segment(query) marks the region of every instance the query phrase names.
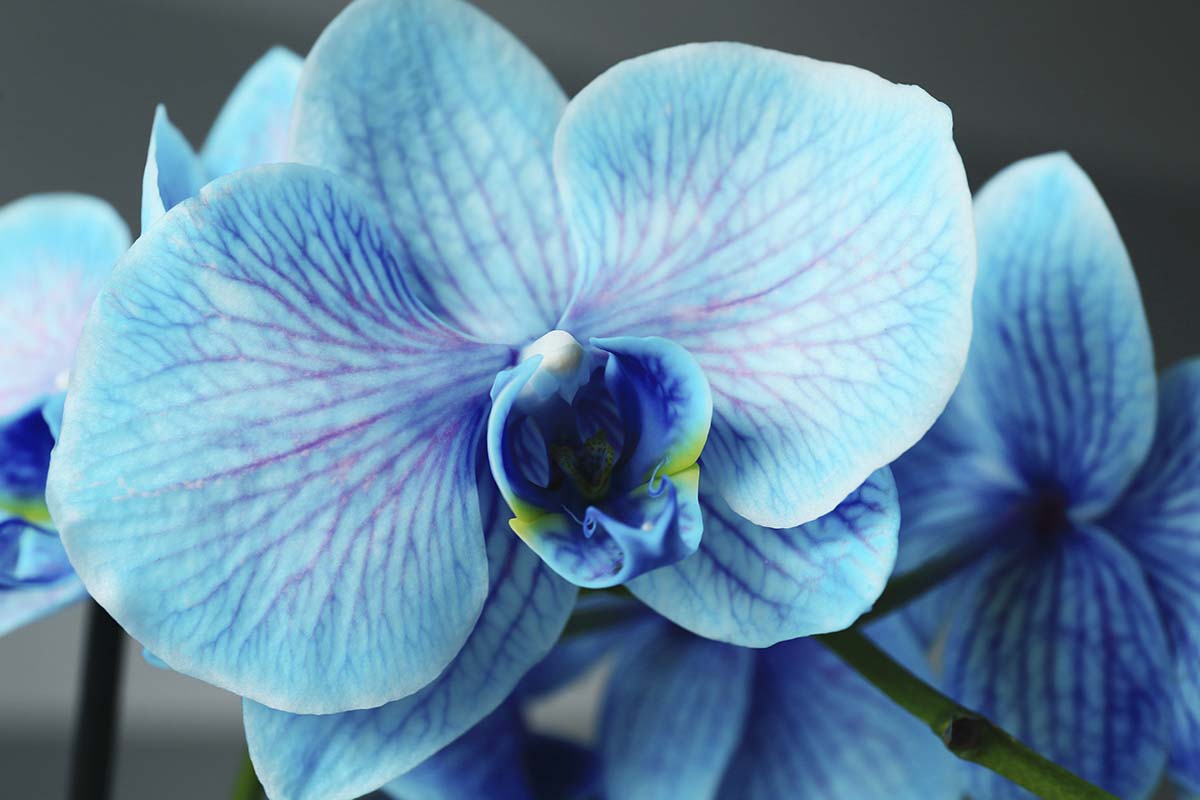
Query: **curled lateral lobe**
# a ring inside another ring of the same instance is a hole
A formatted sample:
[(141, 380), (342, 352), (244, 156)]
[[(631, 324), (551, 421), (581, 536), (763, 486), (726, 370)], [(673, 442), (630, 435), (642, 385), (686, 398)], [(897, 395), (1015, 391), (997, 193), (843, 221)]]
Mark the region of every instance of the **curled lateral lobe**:
[(1001, 172), (981, 189), (974, 204), (979, 245), (979, 283), (975, 298), (975, 330), (966, 377), (983, 403), (979, 436), (997, 440), (1008, 466), (1031, 490), (1059, 492), (1077, 516), (1092, 518), (1112, 506), (1144, 458), (1153, 436), (1156, 407), (1153, 350), (1133, 267), (1111, 215), (1089, 177), (1064, 153), (1022, 160)]
[(1170, 764), (1172, 776), (1192, 792), (1200, 794), (1200, 359), (1192, 359), (1168, 370), (1159, 381), (1159, 410), (1156, 437), (1146, 460), (1129, 489), (1104, 524), (1124, 541), (1142, 564), (1164, 620), (1175, 674), (1175, 690), (1172, 706), (1172, 750)]
[(487, 543), (490, 582), (489, 595), (478, 622), (460, 653), (436, 680), (416, 694), (379, 707), (323, 716), (287, 714), (247, 701), (243, 707), (247, 741), (257, 772), (271, 797), (281, 800), (348, 800), (370, 792), (411, 769), (470, 730), (509, 697), (523, 675), (548, 653), (561, 634), (574, 604), (577, 589), (559, 577), (508, 529), (508, 510), (486, 473), (480, 481), (481, 513), (488, 526)]
[(297, 95), (290, 159), (327, 168), (351, 180), (385, 212), (395, 234), (418, 265), (414, 289), (426, 304), (453, 325), (483, 340), (521, 346), (555, 327), (572, 293), (575, 261), (564, 229), (551, 163), (552, 138), (566, 100), (552, 76), (520, 42), (486, 15), (460, 0), (362, 0), (349, 6), (323, 33), (306, 59)]
[(127, 630), (173, 668), (274, 707), (311, 714), (370, 707), (410, 694), (434, 679), (460, 648), (479, 614), (487, 589), (487, 572), (474, 471), (488, 385), (508, 354), (470, 344), (427, 316), (409, 296), (394, 241), (365, 214), (356, 193), (333, 175), (296, 164), (249, 169), (215, 182), (148, 230), (119, 265), (85, 328), (50, 472), (48, 499), (72, 562), (91, 592)]
[(563, 324), (580, 335), (663, 335), (696, 356), (712, 386), (714, 414), (702, 468), (733, 511), (758, 524), (789, 528), (831, 510), (872, 473), (912, 445), (937, 417), (959, 377), (966, 355), (975, 260), (969, 193), (946, 108), (915, 87), (894, 85), (862, 70), (729, 43), (679, 46), (628, 61), (606, 72), (570, 103), (555, 138), (555, 164), (570, 228), (587, 282)]
[(637, 597), (674, 622), (703, 636), (750, 647), (765, 647), (784, 640), (846, 628), (873, 605), (886, 584), (896, 557), (900, 516), (895, 484), (888, 468), (880, 469), (830, 513), (803, 525), (787, 529), (764, 528), (739, 517), (714, 491), (701, 489), (700, 504), (705, 530), (697, 552), (676, 564), (647, 573), (630, 582), (629, 588)]
[[(1150, 798), (1163, 773), (1169, 745), (1170, 671), (1163, 626), (1141, 566), (1112, 535), (1096, 527), (1077, 527), (1044, 540), (1034, 537), (983, 564), (961, 592), (959, 608), (952, 621), (943, 652), (945, 690), (959, 702), (982, 713), (1041, 754), (1118, 797), (1133, 800)], [(985, 768), (968, 768), (968, 795), (983, 800), (1032, 797), (1028, 792)]]
[(71, 194), (43, 194), (23, 198), (0, 208), (0, 343), (0, 427), (24, 414), (63, 390), (86, 314), (114, 263), (130, 244), (128, 228), (112, 208), (97, 198)]

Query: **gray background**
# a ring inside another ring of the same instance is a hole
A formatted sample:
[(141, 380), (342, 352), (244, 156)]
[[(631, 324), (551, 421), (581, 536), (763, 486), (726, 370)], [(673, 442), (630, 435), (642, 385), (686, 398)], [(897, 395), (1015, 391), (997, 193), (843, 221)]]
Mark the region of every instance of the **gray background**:
[[(956, 136), (974, 187), (1011, 160), (1049, 150), (1068, 149), (1092, 176), (1112, 209), (1138, 268), (1161, 366), (1200, 350), (1195, 308), (1200, 288), (1200, 60), (1196, 56), (1197, 4), (967, 2), (953, 0), (814, 2), (684, 2), (484, 0), (480, 5), (525, 40), (572, 93), (618, 59), (680, 42), (732, 39), (866, 67), (890, 79), (920, 85), (954, 109)], [(141, 0), (48, 0), (28, 3), (0, 0), (0, 204), (34, 191), (75, 190), (107, 197), (135, 224), (147, 135), (155, 103), (163, 101), (182, 130), (198, 144), (228, 91), (247, 66), (276, 42), (303, 53), (343, 3), (332, 0)], [(226, 796), (242, 747), (237, 699), (192, 680), (146, 667), (130, 649), (118, 798), (209, 798)], [(0, 795), (14, 797), (61, 797), (83, 615), (77, 608), (0, 640)]]

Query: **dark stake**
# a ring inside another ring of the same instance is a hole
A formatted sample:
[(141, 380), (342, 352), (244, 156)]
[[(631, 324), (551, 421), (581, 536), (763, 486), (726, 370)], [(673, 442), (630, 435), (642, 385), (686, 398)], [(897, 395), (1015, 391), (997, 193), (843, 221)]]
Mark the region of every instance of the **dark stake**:
[(122, 630), (103, 608), (91, 601), (87, 626), (86, 651), (83, 662), (71, 761), (69, 800), (106, 800), (110, 797), (115, 748), (123, 642)]

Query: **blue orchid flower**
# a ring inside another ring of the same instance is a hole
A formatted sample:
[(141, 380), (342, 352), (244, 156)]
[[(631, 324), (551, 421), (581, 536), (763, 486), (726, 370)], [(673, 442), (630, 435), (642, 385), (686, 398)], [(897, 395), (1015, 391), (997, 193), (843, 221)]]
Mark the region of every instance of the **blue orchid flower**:
[(799, 526), (825, 513), (866, 480), (873, 494), (892, 492), (884, 464), (911, 445), (937, 417), (964, 363), (975, 255), (968, 192), (946, 109), (917, 88), (896, 86), (863, 71), (733, 44), (693, 45), (652, 54), (614, 67), (569, 103), (544, 68), (509, 34), (472, 7), (449, 0), (362, 0), (337, 17), (305, 61), (295, 102), (289, 158), (305, 163), (251, 168), (214, 182), (151, 226), (120, 263), (85, 329), (49, 483), (50, 504), (73, 562), (96, 599), (171, 667), (244, 695), (247, 738), (261, 779), (276, 796), (351, 796), (386, 783), (457, 737), (497, 706), (561, 633), (578, 588), (621, 583), (671, 619), (701, 633), (752, 646), (846, 626), (876, 599), (895, 560), (895, 534), (862, 534), (851, 517), (817, 537)]
[[(1147, 798), (1158, 782), (1170, 750), (1172, 772), (1191, 787), (1200, 787), (1200, 626), (1200, 426), (1200, 360), (1168, 370), (1156, 387), (1151, 342), (1133, 269), (1114, 222), (1089, 178), (1064, 154), (1024, 160), (1002, 172), (981, 190), (975, 204), (981, 274), (975, 300), (975, 334), (964, 380), (932, 432), (894, 466), (904, 503), (900, 570), (959, 552), (980, 552), (972, 566), (921, 603), (917, 619), (946, 619), (941, 652), (947, 688), (958, 700), (988, 715), (1035, 749), (1122, 798)], [(1028, 796), (995, 774), (972, 767), (969, 795), (981, 798)]]
[(44, 496), (50, 456), (77, 340), (88, 310), (117, 258), (129, 245), (129, 231), (114, 210), (100, 199), (74, 194), (47, 194), (26, 197), (0, 209), (0, 349), (0, 635), (42, 617), (86, 596), (86, 590), (73, 572), (46, 507)]
[[(929, 731), (814, 639), (796, 639), (764, 649), (742, 648), (699, 638), (652, 614), (640, 614), (617, 629), (624, 635), (611, 640), (617, 659), (604, 696), (598, 739), (604, 797), (634, 800), (729, 798), (738, 800), (895, 798), (899, 800), (955, 800), (964, 795), (960, 764)], [(914, 672), (929, 680), (929, 667), (919, 640), (900, 614), (867, 627), (868, 635)]]

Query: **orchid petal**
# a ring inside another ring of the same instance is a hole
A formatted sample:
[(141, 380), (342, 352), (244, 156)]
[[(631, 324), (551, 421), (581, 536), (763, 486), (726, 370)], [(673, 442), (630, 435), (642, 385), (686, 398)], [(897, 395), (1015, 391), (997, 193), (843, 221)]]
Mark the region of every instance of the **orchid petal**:
[(198, 157), (184, 136), (169, 120), (165, 106), (160, 104), (156, 109), (143, 176), (141, 216), (141, 227), (144, 232), (173, 207), (185, 200), (195, 196), (207, 181), (203, 167)]
[(0, 636), (54, 612), (86, 596), (87, 592), (72, 570), (56, 534), (51, 530), (33, 524), (21, 518), (0, 514)]
[(429, 319), (410, 296), (390, 238), (360, 209), (355, 193), (333, 175), (298, 165), (271, 165), (219, 179), (146, 232), (119, 265), (85, 328), (50, 472), (47, 499), (73, 563), (95, 598), (135, 637), (176, 670), (278, 708), (313, 714), (374, 706), (415, 692), (438, 675), (466, 640), (487, 594), (487, 567), (474, 473), (489, 384), (509, 353), (475, 345)]
[(55, 582), (71, 573), (71, 566), (57, 534), (53, 530), (31, 523), (24, 519), (5, 516), (0, 519), (0, 589), (9, 589), (31, 584)]
[(966, 353), (975, 258), (968, 190), (946, 108), (915, 87), (896, 86), (864, 71), (737, 44), (723, 43), (680, 46), (624, 62), (601, 76), (570, 103), (555, 139), (555, 162), (571, 231), (588, 281), (563, 324), (580, 335), (660, 335), (679, 343), (698, 359), (713, 389), (714, 417), (702, 467), (734, 512), (762, 525), (784, 528), (807, 522), (832, 509), (872, 473), (912, 445), (935, 420), (958, 380)]
[[(1074, 528), (1048, 540), (1035, 538), (993, 559), (968, 592), (964, 591), (944, 649), (946, 689), (956, 700), (985, 715), (1039, 753), (1119, 797), (1134, 800), (1151, 796), (1165, 764), (1169, 742), (1169, 669), (1167, 647), (1158, 611), (1140, 566), (1110, 534), (1095, 528)], [(1031, 796), (1006, 779), (983, 768), (970, 769), (968, 796), (982, 798), (1022, 798)]]
[(399, 800), (530, 800), (533, 795), (522, 765), (524, 737), (519, 709), (513, 701), (505, 703), (463, 735), (410, 771), (389, 783), (385, 788), (385, 793)]
[(129, 245), (129, 230), (113, 209), (101, 200), (81, 195), (51, 194), (30, 196), (0, 208), (0, 342), (0, 425), (10, 416), (21, 414), (63, 390), (74, 356), (78, 337), (89, 308), (116, 260)]
[(1137, 284), (1128, 255), (1109, 212), (1087, 175), (1066, 155), (1056, 154), (1024, 160), (1002, 171), (979, 192), (975, 205), (980, 261), (975, 307), (975, 328), (967, 379), (977, 384), (986, 411), (982, 418), (995, 429), (1010, 467), (1034, 490), (1062, 492), (1073, 512), (1084, 517), (1103, 512), (1116, 500), (1147, 453), (1154, 432), (1155, 392), (1152, 346)]
[(414, 289), (434, 312), (469, 334), (490, 341), (521, 346), (555, 327), (573, 288), (574, 260), (563, 228), (551, 161), (551, 142), (566, 99), (546, 69), (514, 37), (479, 10), (456, 0), (366, 0), (352, 4), (323, 32), (306, 61), (297, 97), (292, 152), (294, 159), (333, 170), (351, 180), (383, 209), (414, 267)]
[[(630, 637), (635, 629), (647, 623), (648, 619), (658, 619), (643, 605), (630, 598), (606, 592), (582, 593), (575, 606), (572, 626), (579, 620), (587, 627), (575, 633), (564, 635), (547, 656), (526, 674), (519, 688), (522, 697), (535, 699), (555, 693), (596, 667), (602, 660)], [(595, 620), (597, 624), (591, 625), (588, 620)]]
[(1138, 476), (1105, 523), (1132, 550), (1144, 569), (1166, 627), (1177, 689), (1174, 697), (1171, 770), (1175, 778), (1200, 794), (1200, 359), (1194, 359), (1171, 369), (1160, 378), (1158, 425), (1153, 446)]
[(630, 582), (629, 588), (638, 598), (672, 621), (703, 636), (744, 646), (763, 647), (788, 639), (845, 628), (872, 606), (888, 580), (896, 554), (899, 508), (891, 473), (885, 468), (876, 472), (835, 510), (805, 525), (781, 530), (758, 527), (735, 514), (714, 491), (702, 492), (701, 503), (705, 532), (697, 553), (677, 564), (650, 572)]
[(293, 102), (303, 62), (299, 56), (284, 47), (272, 48), (247, 71), (228, 98), (218, 115), (200, 152), (200, 159), (208, 176), (215, 177), (256, 165), (285, 161)]
[(997, 508), (1015, 508), (1026, 493), (1019, 478), (1008, 467), (996, 449), (981, 441), (980, 432), (987, 427), (961, 414), (966, 401), (964, 387), (960, 386), (941, 418), (919, 442), (891, 465), (899, 495), (903, 521), (896, 570), (898, 575), (914, 570), (934, 560), (954, 557), (983, 549), (1012, 528), (1015, 519), (997, 513)]
[(244, 703), (244, 719), (249, 750), (268, 794), (293, 800), (353, 798), (375, 789), (411, 769), (460, 736), (489, 714), (513, 691), (523, 674), (546, 655), (561, 633), (574, 603), (575, 588), (559, 578), (516, 538), (507, 527), (508, 511), (490, 479), (483, 477), (480, 488), (483, 519), (488, 521), (487, 545), (491, 585), (490, 594), (475, 629), (457, 657), (433, 683), (412, 696), (375, 708), (322, 716), (292, 715), (250, 702)]
[(595, 758), (590, 750), (560, 739), (538, 735), (525, 730), (516, 701), (509, 701), (457, 740), (384, 788), (384, 792), (397, 800), (524, 800), (531, 798), (558, 800), (595, 798), (598, 771)]
[[(795, 639), (763, 651), (758, 660), (744, 734), (723, 781), (720, 797), (741, 800), (771, 800), (782, 797), (806, 800), (833, 798), (888, 798), (892, 800), (956, 799), (962, 796), (959, 764), (927, 727), (899, 707), (814, 639)], [(889, 653), (927, 680), (930, 672), (916, 641), (899, 620), (891, 619), (872, 626), (871, 633)]]
[(62, 417), (65, 401), (65, 392), (58, 392), (46, 398), (42, 405), (41, 412), (51, 436), (56, 442), (61, 429)]
[(894, 576), (900, 577), (925, 567), (946, 574), (942, 581), (897, 611), (911, 624), (924, 644), (931, 649), (945, 632), (953, 609), (959, 602), (967, 569), (1020, 524), (1012, 512), (1018, 511), (1024, 498), (1020, 479), (1009, 469), (994, 442), (984, 438), (989, 426), (980, 423), (974, 395), (964, 380), (934, 427), (912, 448), (891, 465), (900, 501), (901, 528)]
[(712, 797), (740, 737), (749, 699), (754, 660), (752, 651), (702, 639), (665, 624), (646, 629), (635, 645), (628, 647), (614, 670), (605, 701), (599, 737), (607, 796), (632, 800)]

